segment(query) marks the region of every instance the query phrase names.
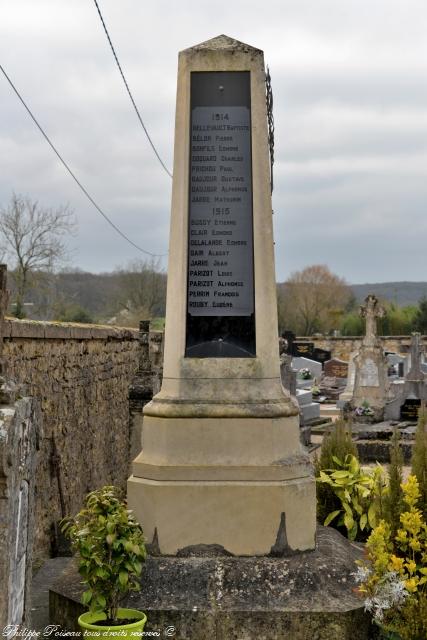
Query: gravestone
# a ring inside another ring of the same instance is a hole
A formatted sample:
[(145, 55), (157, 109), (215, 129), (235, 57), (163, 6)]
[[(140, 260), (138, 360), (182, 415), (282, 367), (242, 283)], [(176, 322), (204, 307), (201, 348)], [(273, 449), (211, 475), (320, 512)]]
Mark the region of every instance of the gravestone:
[[(316, 402), (313, 402), (312, 392), (309, 390), (297, 389), (296, 398), (300, 407), (301, 413), (301, 426), (305, 426), (310, 420), (316, 419), (320, 417), (320, 404)], [(303, 442), (307, 446), (309, 443), (309, 439), (308, 442)]]
[(295, 357), (303, 357), (311, 359), (313, 355), (314, 351), (314, 342), (306, 342), (294, 341), (292, 344), (292, 355)]
[(313, 353), (311, 357), (315, 360), (322, 363), (323, 364), (327, 361), (331, 359), (331, 351), (319, 348), (315, 347), (317, 348), (314, 348)]
[(210, 544), (235, 555), (264, 555), (280, 548), (299, 551), (315, 547), (315, 484), (308, 455), (300, 443), (298, 405), (283, 388), (280, 377), (276, 289), (274, 263), (265, 75), (262, 51), (222, 36), (180, 53), (179, 59), (170, 243), (162, 390), (144, 408), (144, 448), (133, 464), (133, 473), (128, 483), (128, 501), (142, 525), (148, 542), (161, 553), (172, 555)]
[[(400, 378), (404, 377), (405, 373), (405, 364), (408, 358), (400, 355), (396, 353), (387, 353), (386, 356), (389, 365), (393, 367), (394, 371), (392, 375), (395, 375)], [(390, 370), (389, 373), (390, 376)]]
[(324, 363), (324, 375), (328, 377), (333, 377), (338, 378), (347, 379), (348, 373), (349, 363), (343, 360), (337, 358), (333, 358)]
[[(301, 357), (294, 357), (292, 360), (292, 365), (293, 369), (299, 372), (303, 369), (308, 369), (311, 374), (311, 382), (313, 385), (314, 379), (319, 380), (322, 374), (322, 367), (321, 363), (315, 361), (307, 358)], [(296, 378), (299, 379), (298, 373)]]
[(384, 409), (388, 390), (387, 371), (387, 361), (380, 341), (377, 335), (377, 318), (384, 316), (384, 310), (374, 295), (368, 295), (364, 304), (360, 309), (360, 315), (366, 319), (366, 331), (360, 347), (354, 358), (355, 374), (353, 394), (350, 403), (352, 409), (363, 406), (366, 402), (373, 411), (372, 422), (378, 422), (384, 419)]
[(295, 396), (296, 392), (297, 372), (293, 370), (291, 365), (292, 357), (285, 353), (280, 354), (280, 371), (282, 384), (285, 389), (289, 392), (291, 396)]
[(418, 398), (407, 398), (401, 406), (400, 411), (400, 419), (403, 421), (412, 421), (416, 422), (418, 419), (418, 413), (421, 406), (421, 400)]
[(359, 351), (354, 351), (350, 353), (348, 367), (348, 371), (346, 387), (342, 393), (340, 393), (339, 398), (337, 402), (337, 407), (340, 409), (344, 409), (347, 404), (351, 402), (353, 395), (355, 379), (356, 372), (355, 369), (355, 359)]
[(413, 333), (411, 338), (410, 355), (410, 368), (403, 382), (399, 380), (395, 383), (391, 383), (390, 392), (391, 397), (387, 402), (385, 410), (385, 418), (392, 420), (405, 420), (416, 421), (419, 407), (421, 403), (427, 401), (427, 375), (423, 372), (421, 359), (422, 353), (421, 337), (419, 333)]

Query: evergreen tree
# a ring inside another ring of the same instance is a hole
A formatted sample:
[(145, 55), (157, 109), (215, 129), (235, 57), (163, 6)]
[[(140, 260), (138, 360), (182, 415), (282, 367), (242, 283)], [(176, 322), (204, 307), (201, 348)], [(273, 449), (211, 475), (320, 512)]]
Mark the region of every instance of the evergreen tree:
[(423, 334), (427, 334), (427, 297), (423, 296), (419, 302), (418, 309), (415, 318), (415, 322), (416, 330)]
[(414, 446), (412, 456), (412, 472), (417, 478), (421, 495), (418, 506), (424, 512), (424, 518), (427, 518), (427, 413), (425, 405), (420, 408)]
[(400, 525), (400, 515), (402, 511), (403, 503), (403, 494), (401, 486), (402, 482), (402, 478), (403, 456), (400, 444), (400, 431), (395, 426), (391, 440), (390, 455), (389, 478), (389, 489), (388, 493), (385, 497), (384, 504), (384, 513), (386, 521), (389, 523), (391, 530), (391, 539), (395, 539), (394, 538)]

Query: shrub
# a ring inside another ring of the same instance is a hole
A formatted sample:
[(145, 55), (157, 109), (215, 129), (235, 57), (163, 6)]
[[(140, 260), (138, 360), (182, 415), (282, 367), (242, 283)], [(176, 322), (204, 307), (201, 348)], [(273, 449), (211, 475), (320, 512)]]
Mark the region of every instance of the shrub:
[(68, 518), (63, 521), (62, 528), (71, 541), (73, 550), (80, 555), (79, 572), (88, 588), (83, 594), (82, 601), (92, 612), (105, 611), (108, 621), (116, 621), (119, 604), (129, 591), (139, 590), (139, 579), (146, 554), (142, 529), (123, 501), (119, 490), (112, 486), (106, 486), (101, 489), (88, 494), (85, 501), (85, 507), (73, 518)]
[(400, 527), (393, 538), (390, 527), (383, 519), (374, 529), (367, 542), (367, 560), (360, 562), (356, 578), (360, 584), (359, 591), (365, 599), (365, 608), (373, 613), (375, 621), (387, 632), (398, 633), (402, 640), (420, 640), (427, 637), (427, 524), (423, 519), (421, 510), (417, 507), (421, 496), (417, 478), (412, 474), (403, 485), (403, 499), (406, 507), (400, 516)]
[[(315, 462), (314, 460), (316, 477), (320, 477), (320, 471), (327, 469), (339, 469), (334, 459), (344, 460), (347, 454), (357, 457), (357, 450), (352, 438), (350, 426), (342, 420), (337, 420), (330, 428), (324, 436), (319, 460), (316, 455)], [(325, 484), (317, 484), (317, 517), (319, 521), (323, 523), (328, 514), (336, 510), (340, 509), (340, 501), (329, 485)]]
[(334, 461), (338, 469), (321, 470), (317, 481), (330, 487), (338, 499), (340, 504), (339, 508), (329, 513), (324, 522), (325, 527), (335, 520), (338, 526), (344, 526), (349, 540), (365, 539), (370, 530), (376, 526), (378, 516), (382, 515), (382, 503), (385, 486), (383, 470), (379, 465), (371, 471), (362, 469), (356, 457), (348, 453), (343, 462), (334, 457)]

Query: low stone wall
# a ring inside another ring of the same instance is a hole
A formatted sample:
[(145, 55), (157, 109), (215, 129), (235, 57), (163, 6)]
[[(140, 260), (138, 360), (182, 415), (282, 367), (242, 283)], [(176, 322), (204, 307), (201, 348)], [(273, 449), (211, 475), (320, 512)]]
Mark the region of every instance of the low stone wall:
[[(348, 361), (350, 357), (351, 352), (359, 348), (362, 340), (362, 336), (352, 337), (331, 337), (325, 336), (319, 337), (297, 337), (295, 341), (302, 342), (307, 342), (314, 343), (314, 347), (331, 351), (333, 358), (337, 358)], [(408, 353), (410, 348), (411, 336), (380, 336), (384, 350), (399, 353)], [(422, 336), (421, 342), (427, 352), (427, 336)]]
[(8, 377), (27, 388), (21, 392), (39, 399), (41, 406), (43, 430), (36, 481), (34, 558), (36, 562), (50, 555), (58, 538), (57, 522), (65, 515), (73, 514), (81, 508), (83, 498), (88, 491), (109, 483), (125, 487), (129, 467), (130, 433), (128, 391), (138, 365), (138, 330), (106, 327), (24, 321), (6, 319), (4, 323), (4, 356)]

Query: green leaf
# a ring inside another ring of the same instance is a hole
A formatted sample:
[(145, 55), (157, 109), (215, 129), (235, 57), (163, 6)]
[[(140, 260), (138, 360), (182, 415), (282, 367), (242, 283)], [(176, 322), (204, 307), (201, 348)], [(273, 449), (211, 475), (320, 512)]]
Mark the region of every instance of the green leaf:
[(348, 538), (353, 541), (356, 537), (358, 528), (357, 526), (357, 522), (354, 522), (354, 524), (350, 531), (348, 533)]
[(367, 522), (367, 514), (363, 514), (360, 518), (360, 529), (363, 531), (365, 529)]
[(340, 478), (345, 478), (349, 477), (349, 472), (345, 470), (337, 470), (332, 473), (332, 477), (335, 479)]
[(106, 605), (106, 598), (101, 594), (97, 596), (97, 603), (99, 607), (103, 610), (105, 609)]
[(343, 464), (341, 460), (334, 455), (333, 454), (332, 459), (339, 467), (342, 467)]
[(344, 524), (346, 528), (348, 531), (349, 533), (353, 528), (355, 523), (353, 517), (347, 513), (344, 516)]
[(352, 517), (353, 513), (351, 507), (346, 502), (342, 502), (342, 505), (345, 511), (348, 516)]
[(128, 573), (125, 571), (120, 571), (119, 576), (119, 581), (122, 586), (125, 586), (128, 582)]
[(341, 510), (338, 510), (331, 512), (326, 518), (324, 522), (324, 526), (328, 526), (341, 512)]
[(92, 598), (93, 594), (92, 590), (89, 589), (82, 593), (82, 604), (86, 606), (89, 604)]
[(349, 469), (352, 475), (357, 475), (360, 469), (360, 466), (356, 457), (354, 456), (352, 456), (349, 465)]
[(374, 502), (370, 504), (368, 511), (368, 521), (371, 528), (375, 528), (376, 524), (376, 520), (377, 512), (376, 505)]

